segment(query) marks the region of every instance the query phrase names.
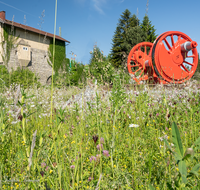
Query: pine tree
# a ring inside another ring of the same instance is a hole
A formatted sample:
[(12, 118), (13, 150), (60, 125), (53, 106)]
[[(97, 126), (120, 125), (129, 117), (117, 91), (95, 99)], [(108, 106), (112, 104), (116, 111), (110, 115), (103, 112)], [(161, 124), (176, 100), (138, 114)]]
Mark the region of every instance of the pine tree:
[(132, 27), (127, 30), (127, 32), (124, 42), (121, 44), (123, 51), (124, 49), (123, 54), (122, 63), (126, 68), (126, 64), (129, 53), (134, 46), (141, 42), (144, 42), (147, 37), (146, 33), (142, 30), (140, 26), (134, 26), (136, 27)]
[(156, 29), (155, 31), (154, 26), (152, 26), (151, 21), (150, 21), (148, 16), (146, 13), (141, 24), (141, 27), (143, 31), (147, 34), (147, 36), (145, 40), (146, 41), (151, 42), (153, 43), (157, 37), (157, 35), (155, 33)]
[(128, 33), (129, 28), (135, 27), (135, 26), (139, 25), (139, 19), (137, 19), (136, 15), (132, 15), (131, 17), (131, 13), (127, 8), (122, 14), (118, 24), (115, 31), (114, 36), (112, 40), (111, 58), (110, 59), (112, 64), (116, 67), (118, 67), (122, 65), (122, 63), (124, 55), (125, 50), (123, 49), (122, 44), (123, 44), (125, 39), (126, 39), (127, 31)]

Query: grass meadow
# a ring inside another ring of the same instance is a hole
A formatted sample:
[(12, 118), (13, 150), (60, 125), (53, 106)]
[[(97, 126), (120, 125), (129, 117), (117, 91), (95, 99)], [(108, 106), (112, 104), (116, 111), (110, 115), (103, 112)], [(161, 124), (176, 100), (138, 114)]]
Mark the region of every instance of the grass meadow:
[[(51, 102), (51, 89), (47, 87), (25, 89), (14, 85), (9, 88), (1, 88), (0, 99), (0, 189), (7, 189), (122, 189), (200, 189), (199, 170), (199, 150), (200, 122), (199, 118), (200, 102), (200, 87), (191, 81), (181, 87), (163, 87), (159, 85), (153, 88), (144, 85), (136, 87), (124, 87), (117, 79), (110, 90), (104, 98), (103, 87), (99, 85), (93, 86), (95, 96), (92, 102), (84, 100), (86, 91), (74, 87), (54, 89)], [(74, 99), (80, 92), (82, 97), (79, 102), (72, 102), (64, 107), (67, 100)], [(179, 159), (177, 155), (181, 151), (189, 158)], [(185, 167), (179, 164), (184, 159)], [(172, 136), (173, 130), (177, 133)]]

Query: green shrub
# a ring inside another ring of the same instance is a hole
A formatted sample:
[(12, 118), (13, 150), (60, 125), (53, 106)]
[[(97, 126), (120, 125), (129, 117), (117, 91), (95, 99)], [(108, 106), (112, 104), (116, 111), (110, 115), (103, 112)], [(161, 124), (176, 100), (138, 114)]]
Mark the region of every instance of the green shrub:
[(54, 85), (59, 88), (61, 88), (67, 86), (72, 85), (80, 87), (83, 87), (86, 82), (86, 73), (84, 71), (84, 65), (75, 61), (71, 61), (71, 68), (70, 68), (69, 64), (69, 59), (66, 59), (65, 67), (64, 72), (59, 72), (54, 75)]
[(1, 65), (0, 68), (0, 83), (1, 85), (0, 86), (5, 86), (3, 85), (8, 86), (9, 78), (9, 73), (6, 67), (4, 66), (6, 65)]
[(18, 67), (17, 70), (11, 72), (10, 77), (10, 84), (14, 84), (13, 83), (22, 85), (25, 88), (32, 87), (30, 86), (36, 85), (38, 87), (42, 86), (41, 85), (39, 81), (38, 80), (38, 79), (34, 73), (28, 69), (22, 69)]

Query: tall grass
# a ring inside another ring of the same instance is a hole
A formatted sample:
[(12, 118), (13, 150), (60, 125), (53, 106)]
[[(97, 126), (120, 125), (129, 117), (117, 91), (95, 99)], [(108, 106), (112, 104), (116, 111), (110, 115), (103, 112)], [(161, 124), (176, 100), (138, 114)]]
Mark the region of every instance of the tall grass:
[[(17, 110), (22, 106), (23, 110), (22, 117), (16, 116), (16, 112), (13, 104), (13, 95), (16, 91), (7, 91), (1, 94), (0, 135), (1, 141), (0, 151), (1, 155), (0, 161), (1, 165), (1, 183), (2, 189), (45, 189), (49, 188), (56, 189), (148, 189), (150, 184), (157, 189), (168, 189), (169, 183), (175, 190), (177, 178), (179, 171), (175, 160), (163, 140), (165, 138), (173, 150), (172, 137), (172, 121), (176, 122), (180, 131), (183, 147), (189, 148), (199, 136), (199, 89), (195, 85), (185, 88), (179, 90), (174, 88), (168, 89), (158, 88), (150, 89), (146, 87), (137, 90), (133, 89), (125, 90), (118, 80), (116, 82), (108, 99), (102, 99), (103, 90), (100, 86), (96, 88), (96, 98), (93, 103), (85, 102), (83, 93), (82, 95), (82, 105), (67, 105), (73, 107), (61, 108), (67, 99), (63, 96), (68, 92), (61, 89), (54, 88), (53, 97), (53, 112), (51, 116), (51, 108), (50, 104), (51, 100), (50, 89), (43, 88), (36, 90), (25, 90), (23, 104), (17, 104)], [(199, 177), (188, 178), (189, 182), (185, 188), (190, 189), (195, 186), (199, 189)], [(188, 166), (188, 173), (195, 164), (199, 163), (199, 158), (197, 154)], [(37, 131), (34, 149), (33, 146), (33, 134)], [(31, 152), (31, 165), (29, 156)], [(52, 123), (49, 121), (52, 115)], [(20, 101), (22, 101), (22, 95)]]

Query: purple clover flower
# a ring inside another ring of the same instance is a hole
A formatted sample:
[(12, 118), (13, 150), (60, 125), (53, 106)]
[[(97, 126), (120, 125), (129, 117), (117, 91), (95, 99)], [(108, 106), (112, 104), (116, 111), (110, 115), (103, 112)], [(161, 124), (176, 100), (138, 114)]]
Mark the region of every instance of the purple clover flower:
[(95, 178), (89, 177), (88, 180), (89, 182)]
[(103, 145), (102, 143), (100, 147), (99, 143), (97, 146), (98, 151), (99, 151), (101, 147), (101, 150), (103, 149)]
[(41, 166), (43, 169), (46, 165), (46, 163), (44, 162), (43, 163), (42, 161)]
[(109, 151), (107, 150), (103, 150), (103, 155), (107, 157), (111, 156), (109, 155)]
[(75, 165), (71, 165), (70, 167), (71, 169), (75, 169)]
[(94, 161), (92, 160), (96, 161), (96, 157), (95, 156), (91, 156), (90, 158), (90, 162)]

